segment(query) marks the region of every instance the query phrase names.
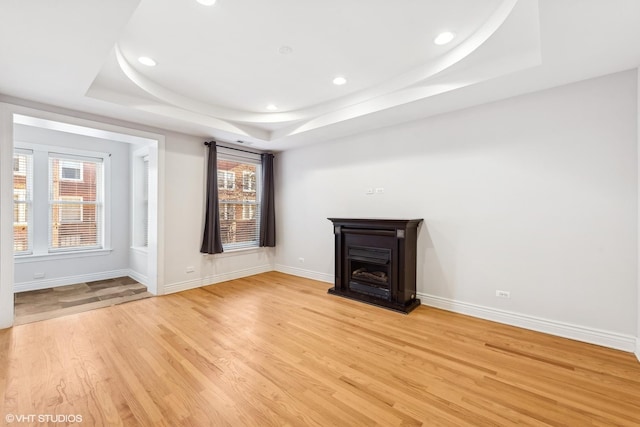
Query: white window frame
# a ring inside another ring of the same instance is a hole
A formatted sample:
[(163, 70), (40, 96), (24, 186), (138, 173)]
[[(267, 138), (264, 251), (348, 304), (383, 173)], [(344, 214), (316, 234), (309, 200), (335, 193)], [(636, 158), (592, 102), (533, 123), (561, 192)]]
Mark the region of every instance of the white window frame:
[[(17, 206), (22, 206), (25, 212), (26, 222), (13, 222), (13, 226), (27, 226), (27, 249), (22, 251), (15, 251), (14, 245), (14, 256), (27, 256), (32, 254), (33, 250), (33, 176), (34, 172), (33, 163), (33, 151), (29, 149), (14, 147), (13, 156), (18, 155), (28, 156), (23, 168), (20, 166), (16, 172), (14, 168), (15, 175), (21, 176), (25, 176), (26, 180), (26, 189), (13, 189), (14, 199), (14, 211)], [(15, 195), (17, 191), (23, 190), (25, 195), (24, 201), (16, 204)], [(30, 177), (26, 172), (31, 171)], [(15, 210), (14, 215), (13, 219), (15, 219)]]
[(131, 182), (132, 186), (131, 199), (131, 204), (132, 208), (131, 217), (132, 224), (131, 231), (131, 248), (140, 251), (147, 252), (149, 245), (149, 234), (150, 230), (149, 219), (150, 168), (149, 147), (142, 147), (133, 151), (132, 156), (132, 177)]
[[(31, 213), (29, 226), (30, 252), (14, 252), (15, 262), (27, 262), (38, 259), (53, 259), (111, 252), (111, 158), (109, 153), (73, 149), (64, 147), (14, 141), (14, 153), (27, 150), (32, 152), (32, 170), (33, 176), (31, 200)], [(99, 239), (101, 245), (72, 248), (50, 248), (51, 201), (49, 199), (49, 183), (50, 171), (48, 166), (49, 160), (49, 154), (59, 155), (77, 163), (83, 158), (102, 159), (102, 177), (101, 200), (102, 210)]]
[(261, 174), (261, 161), (260, 154), (256, 153), (246, 153), (222, 147), (218, 147), (218, 160), (226, 160), (239, 163), (255, 165), (256, 169), (255, 194), (256, 200), (255, 202), (243, 200), (226, 200), (218, 199), (221, 206), (225, 204), (232, 206), (242, 205), (243, 209), (243, 218), (235, 221), (247, 220), (244, 217), (244, 208), (245, 204), (251, 204), (256, 206), (255, 216), (256, 224), (256, 236), (255, 240), (247, 242), (223, 243), (223, 250), (226, 252), (231, 252), (239, 250), (254, 249), (259, 248), (259, 241), (261, 222), (257, 211), (259, 203), (261, 202), (261, 184), (260, 180)]
[[(83, 201), (81, 204), (95, 206), (96, 210), (96, 216), (100, 219), (100, 223), (97, 229), (96, 240), (96, 244), (91, 246), (76, 246), (54, 247), (52, 242), (53, 228), (52, 208), (54, 204), (64, 204), (64, 196), (60, 196), (60, 199), (53, 200), (49, 193), (49, 216), (47, 232), (48, 236), (48, 253), (77, 252), (96, 250), (100, 250), (105, 248), (104, 237), (104, 228), (106, 224), (104, 218), (106, 210), (104, 200), (105, 174), (104, 170), (105, 166), (105, 159), (109, 158), (109, 154), (103, 155), (97, 155), (94, 153), (84, 154), (80, 154), (75, 150), (61, 149), (59, 146), (47, 152), (48, 160), (52, 158), (58, 159), (59, 177), (60, 181), (82, 182), (84, 178), (83, 172), (84, 168), (83, 162), (88, 161), (92, 162), (97, 161), (102, 164), (102, 176), (99, 181), (103, 185), (96, 188), (96, 201)], [(65, 165), (77, 165), (81, 167), (73, 167), (80, 170), (80, 180), (76, 179), (62, 179), (62, 169)], [(59, 218), (60, 224), (71, 224), (64, 222)], [(47, 176), (52, 177), (53, 175), (50, 170)], [(49, 189), (52, 182), (47, 181)]]

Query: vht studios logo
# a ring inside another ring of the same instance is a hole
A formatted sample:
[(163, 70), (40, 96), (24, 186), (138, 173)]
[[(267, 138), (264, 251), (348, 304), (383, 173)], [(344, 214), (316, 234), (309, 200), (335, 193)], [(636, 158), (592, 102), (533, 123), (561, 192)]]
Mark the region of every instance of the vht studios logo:
[(5, 418), (6, 423), (32, 423), (36, 422), (41, 423), (82, 423), (82, 415), (78, 415), (72, 414), (68, 415), (62, 414), (7, 414)]

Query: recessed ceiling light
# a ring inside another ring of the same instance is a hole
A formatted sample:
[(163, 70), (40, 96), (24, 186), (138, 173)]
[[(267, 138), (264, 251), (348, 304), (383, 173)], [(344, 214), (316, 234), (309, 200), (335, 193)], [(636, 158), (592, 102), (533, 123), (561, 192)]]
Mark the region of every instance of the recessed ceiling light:
[(149, 57), (143, 56), (142, 56), (138, 58), (138, 61), (142, 64), (147, 66), (152, 67), (156, 65), (156, 61)]
[(333, 79), (333, 84), (336, 85), (342, 85), (346, 84), (347, 81), (346, 78), (340, 76)]
[(211, 6), (215, 4), (216, 2), (216, 0), (195, 0), (199, 3), (206, 6)]
[(443, 32), (438, 35), (434, 40), (434, 43), (438, 45), (444, 45), (452, 41), (455, 36), (455, 34), (447, 31), (448, 32)]
[(279, 48), (279, 53), (285, 55), (291, 54), (293, 52), (293, 48), (289, 46), (285, 45), (284, 45)]
[(276, 105), (272, 104), (268, 104), (266, 107), (266, 109), (270, 111), (274, 111), (278, 110), (278, 107)]

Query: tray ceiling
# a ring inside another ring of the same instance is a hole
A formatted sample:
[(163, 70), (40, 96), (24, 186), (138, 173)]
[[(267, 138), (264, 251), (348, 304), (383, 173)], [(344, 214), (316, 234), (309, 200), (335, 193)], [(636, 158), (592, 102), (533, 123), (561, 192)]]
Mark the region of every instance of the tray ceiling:
[[(608, 39), (638, 36), (638, 18), (630, 18), (640, 2), (619, 1), (633, 8), (623, 13), (607, 7), (608, 1), (480, 0), (383, 1), (327, 0), (318, 3), (292, 0), (219, 0), (209, 7), (192, 0), (119, 0), (110, 2), (75, 0), (61, 2), (6, 0), (0, 7), (9, 24), (0, 29), (0, 93), (209, 137), (246, 142), (260, 148), (282, 149), (455, 109), (572, 79), (580, 74), (579, 66), (587, 59), (588, 46), (580, 45), (564, 53), (576, 55), (576, 65), (561, 57), (554, 37), (567, 34), (571, 44), (594, 22), (614, 15), (620, 26), (609, 29)], [(619, 55), (607, 53), (614, 60), (609, 69), (638, 63), (637, 41), (633, 39)], [(434, 38), (447, 31), (456, 35), (448, 44), (434, 44)], [(583, 79), (608, 67), (592, 65), (582, 69)], [(139, 57), (152, 57), (155, 67), (141, 64)], [(605, 55), (604, 48), (594, 39), (593, 52)], [(332, 80), (342, 76), (347, 82), (337, 86)], [(499, 90), (490, 90), (496, 82), (502, 82)], [(556, 22), (566, 16), (576, 21)]]

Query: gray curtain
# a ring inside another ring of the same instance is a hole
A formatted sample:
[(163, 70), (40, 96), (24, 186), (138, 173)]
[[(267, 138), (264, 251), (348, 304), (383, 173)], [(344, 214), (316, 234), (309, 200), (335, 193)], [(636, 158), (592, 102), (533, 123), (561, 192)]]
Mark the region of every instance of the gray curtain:
[(273, 165), (274, 155), (269, 153), (263, 153), (261, 156), (262, 170), (262, 198), (260, 210), (261, 223), (259, 245), (261, 247), (275, 247), (276, 243), (275, 216), (274, 189)]
[(200, 252), (210, 254), (222, 253), (223, 249), (221, 240), (217, 176), (217, 149), (215, 141), (210, 142), (205, 142), (205, 145), (209, 146), (208, 157), (206, 195), (207, 195), (204, 231), (202, 246)]

